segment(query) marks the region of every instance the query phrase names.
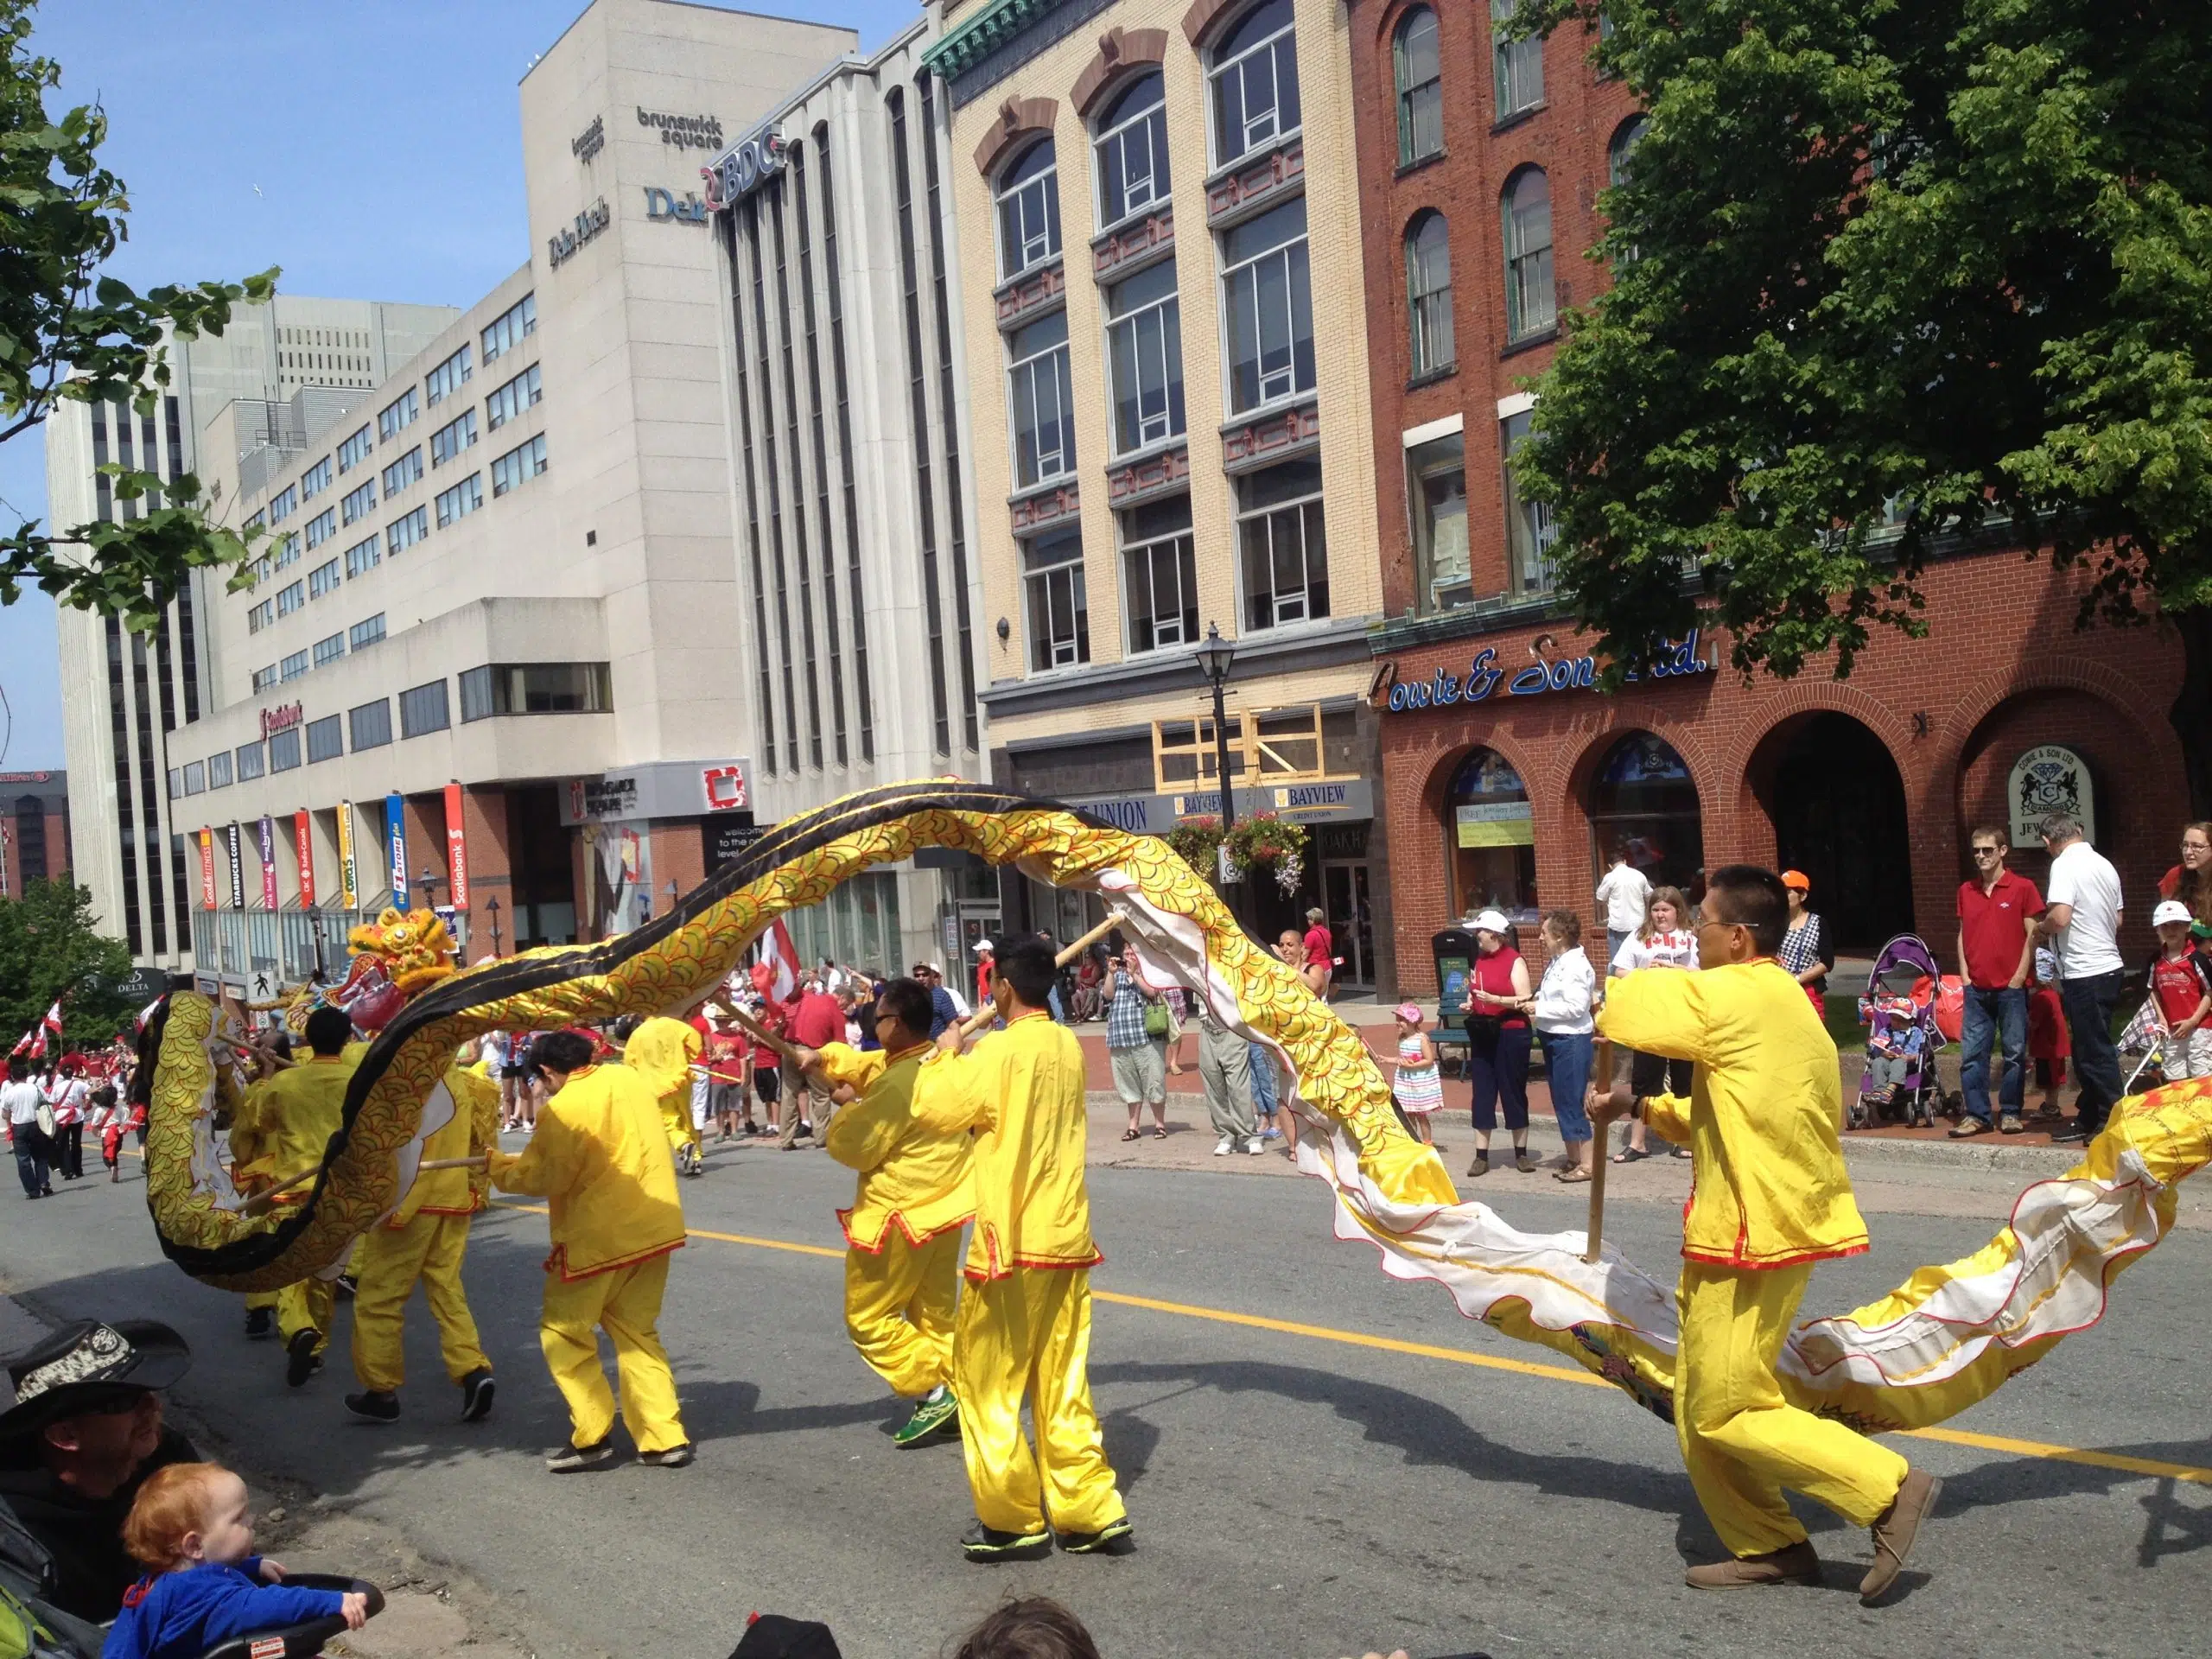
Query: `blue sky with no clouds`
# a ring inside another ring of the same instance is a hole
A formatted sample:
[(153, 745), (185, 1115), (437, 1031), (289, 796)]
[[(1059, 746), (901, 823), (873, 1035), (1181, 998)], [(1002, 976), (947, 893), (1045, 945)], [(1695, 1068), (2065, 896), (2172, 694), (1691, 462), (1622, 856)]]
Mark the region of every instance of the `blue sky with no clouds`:
[[(63, 65), (63, 83), (50, 108), (99, 101), (111, 123), (104, 157), (130, 189), (130, 239), (108, 269), (134, 284), (236, 276), (280, 264), (285, 290), (307, 295), (467, 306), (527, 255), (516, 89), (526, 67), (584, 9), (576, 0), (44, 0), (33, 45)], [(14, 723), (0, 715), (0, 769), (40, 769), (64, 765), (53, 606), (35, 592), (0, 612), (0, 680)], [(919, 13), (919, 0), (760, 0), (741, 8), (858, 29), (865, 49), (879, 45)], [(43, 444), (35, 431), (0, 447), (0, 511), (44, 518)]]

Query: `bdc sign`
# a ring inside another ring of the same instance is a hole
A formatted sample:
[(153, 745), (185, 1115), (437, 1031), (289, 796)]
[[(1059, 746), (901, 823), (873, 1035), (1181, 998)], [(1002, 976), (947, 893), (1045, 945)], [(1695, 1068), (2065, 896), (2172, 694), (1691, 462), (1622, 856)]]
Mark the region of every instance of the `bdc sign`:
[(707, 206), (711, 211), (729, 207), (780, 172), (785, 164), (787, 145), (780, 127), (772, 124), (759, 129), (700, 172), (707, 185)]

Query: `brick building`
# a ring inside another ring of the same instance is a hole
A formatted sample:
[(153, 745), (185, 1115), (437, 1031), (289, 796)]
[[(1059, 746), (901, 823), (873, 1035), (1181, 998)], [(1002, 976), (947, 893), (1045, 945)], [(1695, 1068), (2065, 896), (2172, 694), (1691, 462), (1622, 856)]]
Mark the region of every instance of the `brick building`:
[(59, 877), (73, 869), (67, 772), (63, 771), (0, 772), (0, 897), (21, 898), (27, 882)]
[[(2075, 582), (2006, 552), (1957, 553), (1928, 571), (1929, 638), (1879, 637), (1847, 681), (1745, 682), (1726, 668), (1726, 641), (1684, 640), (1670, 671), (1605, 699), (1587, 689), (1592, 668), (1552, 592), (1546, 514), (1515, 496), (1508, 457), (1527, 428), (1563, 309), (1602, 290), (1605, 270), (1584, 257), (1602, 230), (1597, 197), (1631, 156), (1640, 119), (1625, 87), (1596, 74), (1578, 30), (1522, 43), (1497, 37), (1487, 7), (1351, 0), (1347, 16), (1355, 102), (1382, 603), (1371, 697), (1382, 723), (1378, 823), (1386, 839), (1401, 984), (1433, 991), (1430, 935), (1472, 908), (1495, 904), (1529, 923), (1541, 908), (1573, 907), (1591, 922), (1593, 883), (1611, 849), (1622, 845), (1655, 879), (1693, 888), (1700, 870), (1738, 859), (1805, 869), (1834, 941), (1862, 949), (1910, 928), (1950, 955), (1967, 828), (1986, 820), (2024, 827), (2050, 805), (2078, 802), (2130, 896), (2128, 950), (2148, 950), (2151, 884), (2169, 865), (2188, 804), (2177, 739), (2164, 715), (2180, 672), (2180, 646), (2169, 630), (2075, 632)], [(2044, 859), (2032, 844), (2013, 864), (2040, 882)]]

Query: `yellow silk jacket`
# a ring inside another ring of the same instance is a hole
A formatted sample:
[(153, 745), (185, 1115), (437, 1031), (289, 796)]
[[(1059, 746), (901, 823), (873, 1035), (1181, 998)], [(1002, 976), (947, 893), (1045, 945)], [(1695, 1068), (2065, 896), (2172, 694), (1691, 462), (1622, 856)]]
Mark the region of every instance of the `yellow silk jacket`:
[(922, 1044), (889, 1059), (856, 1101), (840, 1109), (830, 1121), (823, 1145), (833, 1159), (859, 1173), (854, 1205), (837, 1213), (849, 1245), (872, 1254), (880, 1252), (887, 1230), (893, 1226), (916, 1245), (963, 1224), (975, 1214), (970, 1139), (964, 1131), (949, 1132), (924, 1126), (914, 1116), (915, 1084), (930, 1046)]
[[(342, 1054), (327, 1058), (312, 1055), (250, 1086), (233, 1121), (232, 1150), (250, 1185), (264, 1185), (288, 1179), (321, 1162), (328, 1141), (341, 1124), (345, 1092), (356, 1067), (356, 1057)], [(275, 1201), (281, 1205), (303, 1203), (314, 1190), (310, 1182), (281, 1192)], [(238, 1154), (241, 1132), (245, 1138), (247, 1156)]]
[[(444, 1081), (455, 1105), (453, 1118), (425, 1141), (421, 1155), (423, 1162), (466, 1157), (496, 1150), (499, 1108), (499, 1089), (472, 1070), (455, 1066), (448, 1068)], [(458, 1168), (420, 1173), (385, 1224), (394, 1230), (404, 1228), (416, 1215), (467, 1216), (484, 1206), (487, 1181), (480, 1172)]]
[(976, 1225), (965, 1258), (964, 1274), (976, 1282), (1007, 1277), (1016, 1268), (1082, 1268), (1103, 1260), (1090, 1234), (1084, 1165), (1087, 1139), (1085, 1062), (1076, 1038), (1044, 1013), (1031, 1013), (983, 1037), (967, 1056), (934, 1056), (922, 1067), (914, 1087), (913, 1121), (935, 1133), (976, 1130), (973, 1154)]
[(547, 1198), (550, 1200), (552, 1250), (544, 1266), (570, 1281), (626, 1268), (683, 1245), (684, 1225), (671, 1153), (652, 1086), (635, 1072), (620, 1065), (592, 1065), (578, 1071), (540, 1109), (530, 1146), (521, 1156), (493, 1153), (491, 1181), (502, 1191)]
[(1796, 980), (1770, 958), (1696, 970), (1646, 969), (1610, 982), (1598, 1029), (1631, 1049), (1695, 1063), (1691, 1095), (1649, 1096), (1644, 1110), (1652, 1130), (1694, 1150), (1694, 1191), (1684, 1209), (1684, 1257), (1727, 1268), (1775, 1268), (1864, 1252), (1870, 1247), (1866, 1227), (1855, 1203), (1840, 1148), (1841, 1093), (1836, 1048)]

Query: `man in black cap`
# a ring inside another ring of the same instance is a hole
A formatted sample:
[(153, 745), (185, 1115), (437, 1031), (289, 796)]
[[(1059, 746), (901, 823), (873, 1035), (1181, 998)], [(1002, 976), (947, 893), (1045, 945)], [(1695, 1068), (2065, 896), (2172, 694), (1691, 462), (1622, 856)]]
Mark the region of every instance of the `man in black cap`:
[(44, 1598), (66, 1611), (98, 1624), (116, 1616), (124, 1592), (143, 1572), (123, 1548), (120, 1529), (143, 1481), (163, 1465), (199, 1460), (195, 1449), (180, 1432), (164, 1427), (161, 1391), (175, 1382), (189, 1366), (189, 1350), (177, 1332), (156, 1322), (82, 1322), (63, 1328), (27, 1353), (5, 1362), (9, 1392), (0, 1400), (0, 1498), (49, 1558)]

